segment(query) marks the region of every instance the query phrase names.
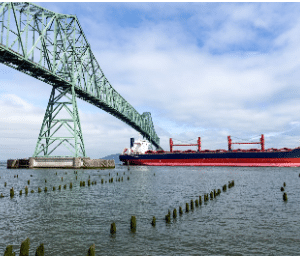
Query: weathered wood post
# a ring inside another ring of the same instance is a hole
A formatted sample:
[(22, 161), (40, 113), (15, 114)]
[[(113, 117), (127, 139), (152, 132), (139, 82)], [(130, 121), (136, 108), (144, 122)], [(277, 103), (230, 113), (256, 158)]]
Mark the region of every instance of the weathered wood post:
[(90, 246), (88, 251), (87, 256), (95, 256), (95, 244), (94, 244)]
[(15, 252), (11, 252), (13, 251), (13, 246), (12, 245), (8, 245), (6, 248), (5, 253), (4, 251), (4, 256), (15, 256)]
[(112, 234), (116, 233), (116, 226), (114, 221), (111, 225), (110, 233)]
[(154, 215), (151, 223), (152, 226), (156, 226), (156, 219)]
[(41, 244), (40, 245), (36, 250), (35, 256), (44, 256), (44, 244), (43, 243)]
[(25, 240), (21, 243), (20, 252), (20, 256), (29, 256), (30, 241), (28, 237), (26, 240)]
[(131, 225), (130, 223), (131, 227), (131, 231), (134, 232), (136, 231), (136, 217), (135, 216), (131, 216)]

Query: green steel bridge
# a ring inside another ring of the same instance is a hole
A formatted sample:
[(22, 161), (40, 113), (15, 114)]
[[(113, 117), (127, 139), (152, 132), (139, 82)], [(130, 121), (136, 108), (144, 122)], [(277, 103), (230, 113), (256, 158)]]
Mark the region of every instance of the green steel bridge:
[[(31, 3), (20, 2), (1, 2), (0, 7), (0, 62), (5, 65), (24, 73), (52, 86), (52, 90), (39, 135), (33, 157), (50, 157), (59, 146), (65, 146), (72, 154), (64, 156), (86, 157), (83, 137), (76, 99), (77, 97), (102, 109), (129, 125), (137, 131), (157, 148), (160, 149), (160, 140), (155, 131), (150, 112), (139, 114), (111, 85), (105, 76), (92, 52), (91, 48), (76, 16), (56, 13)], [(58, 133), (63, 127), (66, 133), (63, 137)], [(59, 114), (64, 114), (64, 118), (59, 118)]]

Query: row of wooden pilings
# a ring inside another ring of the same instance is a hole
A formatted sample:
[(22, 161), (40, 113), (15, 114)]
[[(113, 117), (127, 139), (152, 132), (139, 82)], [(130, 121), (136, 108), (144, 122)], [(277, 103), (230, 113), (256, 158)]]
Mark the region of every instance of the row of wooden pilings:
[[(186, 208), (185, 210), (187, 214), (190, 210), (189, 206), (193, 211), (194, 207), (194, 203), (196, 207), (203, 205), (202, 204), (202, 198), (203, 197), (199, 196), (199, 201), (197, 198), (195, 201), (193, 200), (190, 201), (190, 206), (189, 205), (189, 203), (186, 203)], [(136, 218), (135, 216), (131, 216), (130, 227), (132, 232), (136, 232)], [(220, 195), (221, 191), (219, 188), (216, 192), (215, 188), (215, 190), (210, 192), (210, 199), (212, 199)], [(114, 221), (111, 225), (110, 233), (115, 235), (116, 231), (116, 225)], [(168, 224), (171, 220), (171, 213), (169, 209), (167, 216), (166, 214), (165, 216), (165, 220)], [(156, 218), (154, 215), (151, 222), (151, 225), (155, 227), (156, 225)], [(209, 199), (209, 194), (204, 194), (204, 202), (207, 202)], [(228, 183), (228, 188), (230, 188), (234, 186), (234, 180), (233, 180)], [(173, 218), (175, 219), (177, 216), (177, 212), (176, 207), (173, 211)], [(183, 215), (183, 210), (181, 206), (179, 208), (179, 215)], [(226, 183), (223, 187), (223, 192), (227, 190), (227, 186)]]
[[(194, 202), (193, 198), (190, 202), (185, 204), (185, 211), (187, 214), (190, 210), (194, 210), (195, 205), (197, 207), (202, 205), (202, 196), (199, 196), (199, 199), (196, 199)], [(209, 195), (211, 200), (221, 194), (221, 190), (219, 188), (216, 192), (216, 189), (215, 189), (212, 191), (208, 194), (209, 193), (203, 195), (204, 202), (207, 202), (209, 199)], [(167, 215), (165, 215), (165, 219), (166, 223), (170, 223), (171, 221), (171, 212), (169, 209)], [(234, 180), (228, 182), (228, 188), (230, 188), (234, 186)], [(175, 220), (177, 216), (177, 212), (176, 207), (173, 211), (173, 217)], [(183, 215), (183, 210), (181, 206), (179, 206), (179, 215)], [(222, 186), (223, 192), (227, 190), (227, 186), (226, 184)], [(155, 217), (152, 218), (155, 219)]]
[[(30, 239), (28, 238), (21, 243), (20, 251), (19, 255), (22, 256), (29, 256), (30, 243)], [(15, 256), (15, 252), (13, 252), (13, 247), (12, 245), (8, 245), (4, 253), (4, 256)], [(44, 243), (40, 244), (38, 248), (36, 249), (35, 256), (44, 256)], [(95, 244), (94, 244), (90, 246), (87, 252), (87, 256), (95, 256)]]
[[(90, 175), (88, 180), (87, 181), (87, 185), (89, 186), (98, 184), (96, 180), (92, 181), (90, 179)], [(13, 187), (10, 190), (10, 196), (11, 198), (14, 197), (15, 193), (15, 191)], [(122, 177), (116, 178), (115, 181), (118, 182), (123, 182), (123, 175)], [(85, 187), (86, 183), (85, 181), (80, 181), (80, 187)], [(114, 179), (113, 177), (110, 177), (110, 172), (109, 175), (109, 183), (113, 183)], [(26, 184), (24, 191), (25, 191), (25, 195), (27, 195), (29, 190), (28, 191), (28, 187)], [(102, 178), (101, 180), (101, 184), (107, 183), (107, 181)], [(71, 181), (69, 184), (69, 188), (71, 189), (73, 188), (73, 184)], [(49, 188), (45, 187), (43, 192), (47, 192)], [(42, 192), (42, 190), (39, 186), (38, 189), (38, 193)], [(23, 190), (20, 190), (19, 193), (20, 197), (23, 193)], [(65, 189), (67, 189), (67, 184), (63, 185), (64, 190)], [(61, 190), (62, 186), (60, 184), (58, 187), (58, 190)], [(0, 195), (0, 199), (4, 197), (3, 193), (1, 193)], [(54, 192), (56, 189), (56, 187), (54, 186), (52, 188)], [(30, 180), (27, 180), (27, 184), (30, 185)], [(130, 178), (131, 177), (127, 176), (127, 180), (130, 180)], [(5, 181), (4, 184), (5, 188), (7, 185), (7, 184)], [(35, 193), (34, 192), (33, 188), (30, 192), (33, 193)], [(18, 174), (13, 177), (18, 178)], [(65, 180), (63, 179), (65, 178), (61, 177), (61, 181)], [(74, 171), (74, 174), (77, 174), (77, 172), (78, 171)], [(47, 183), (47, 179), (45, 179), (45, 183)], [(77, 179), (77, 175), (76, 176), (76, 181)], [(31, 177), (33, 176), (31, 175), (30, 175)], [(56, 174), (57, 176), (57, 171)], [(125, 171), (124, 174), (125, 176)], [(117, 175), (118, 177), (118, 172)]]

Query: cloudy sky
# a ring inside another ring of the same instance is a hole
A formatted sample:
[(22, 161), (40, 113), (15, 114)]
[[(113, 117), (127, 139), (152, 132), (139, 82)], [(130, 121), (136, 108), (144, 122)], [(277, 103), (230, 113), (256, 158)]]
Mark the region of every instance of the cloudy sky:
[[(161, 140), (161, 145), (166, 151), (169, 147), (169, 137), (174, 138), (176, 142), (196, 142), (197, 137), (201, 136), (203, 149), (227, 149), (227, 135), (231, 135), (234, 141), (257, 141), (261, 134), (265, 134), (266, 147), (298, 147), (300, 138), (300, 17), (300, 3), (100, 3), (60, 3), (42, 2), (37, 4), (50, 10), (64, 14), (76, 14), (101, 68), (113, 87), (140, 113), (151, 112), (156, 131)], [(0, 159), (32, 156), (52, 87), (0, 63)], [(78, 104), (86, 151), (89, 157), (98, 158), (111, 154), (118, 153), (128, 146), (130, 137), (138, 138), (138, 133), (116, 118), (78, 99)]]

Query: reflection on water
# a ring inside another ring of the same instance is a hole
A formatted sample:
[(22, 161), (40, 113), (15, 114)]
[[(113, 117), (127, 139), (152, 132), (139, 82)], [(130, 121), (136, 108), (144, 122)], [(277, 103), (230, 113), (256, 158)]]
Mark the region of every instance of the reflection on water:
[[(300, 243), (299, 216), (300, 181), (298, 168), (256, 168), (188, 167), (136, 167), (118, 166), (112, 170), (77, 170), (79, 174), (74, 174), (74, 170), (7, 170), (4, 164), (0, 164), (0, 191), (5, 197), (0, 200), (0, 229), (1, 237), (0, 252), (2, 256), (7, 245), (11, 244), (18, 255), (21, 242), (28, 236), (31, 243), (30, 254), (34, 255), (37, 247), (43, 242), (45, 247), (45, 255), (86, 255), (89, 245), (96, 244), (96, 255), (298, 255)], [(174, 219), (167, 225), (164, 219), (166, 214), (176, 208), (178, 213), (180, 205), (185, 211), (185, 203), (198, 198), (214, 189), (221, 188), (231, 180), (235, 180), (235, 186), (199, 207)], [(130, 231), (130, 216), (136, 216), (137, 228), (135, 234)], [(288, 202), (283, 202), (280, 187), (286, 182), (285, 192), (288, 196)], [(115, 235), (110, 235), (110, 224), (116, 222), (117, 231)], [(24, 189), (28, 179), (30, 182), (28, 195), (24, 195)], [(15, 190), (15, 198), (9, 198), (9, 190), (13, 186)], [(38, 186), (44, 189), (47, 185), (48, 192), (37, 193)], [(89, 176), (91, 181), (97, 181), (96, 185), (87, 186)], [(151, 226), (152, 216), (156, 216), (156, 227)], [(86, 180), (86, 187), (79, 187), (79, 181)], [(107, 182), (112, 176), (114, 179), (113, 183)], [(73, 189), (69, 188), (69, 182), (73, 182)], [(18, 194), (23, 189), (23, 196)], [(102, 179), (108, 183), (101, 184)], [(17, 173), (19, 178), (13, 178)], [(61, 184), (62, 190), (57, 190)], [(63, 188), (64, 183), (68, 189)], [(123, 176), (123, 181), (118, 181)], [(51, 190), (54, 185), (56, 190)], [(6, 188), (3, 182), (7, 182)], [(35, 193), (29, 193), (33, 189)]]

